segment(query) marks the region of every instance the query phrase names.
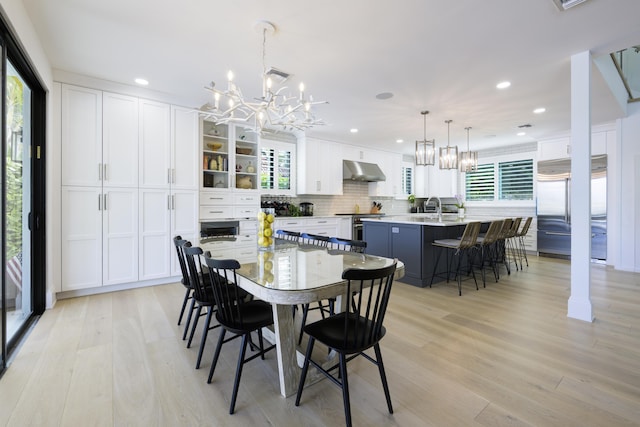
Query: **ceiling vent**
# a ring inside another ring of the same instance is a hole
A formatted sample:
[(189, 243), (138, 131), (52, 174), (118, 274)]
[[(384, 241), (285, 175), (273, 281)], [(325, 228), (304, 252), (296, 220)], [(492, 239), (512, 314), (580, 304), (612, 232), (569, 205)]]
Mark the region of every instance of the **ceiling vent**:
[(273, 79), (275, 83), (280, 84), (284, 83), (290, 76), (290, 74), (273, 67), (270, 67), (265, 73), (265, 74)]
[(575, 6), (576, 6), (586, 1), (587, 0), (553, 0), (554, 4), (557, 6), (560, 11), (563, 11)]

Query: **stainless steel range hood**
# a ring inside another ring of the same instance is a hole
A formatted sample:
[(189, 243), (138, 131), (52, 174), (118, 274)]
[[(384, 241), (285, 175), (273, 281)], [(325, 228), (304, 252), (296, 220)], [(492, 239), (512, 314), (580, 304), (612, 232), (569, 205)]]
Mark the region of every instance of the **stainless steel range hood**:
[(343, 180), (363, 181), (367, 182), (386, 181), (386, 177), (378, 165), (376, 164), (357, 161), (343, 160)]

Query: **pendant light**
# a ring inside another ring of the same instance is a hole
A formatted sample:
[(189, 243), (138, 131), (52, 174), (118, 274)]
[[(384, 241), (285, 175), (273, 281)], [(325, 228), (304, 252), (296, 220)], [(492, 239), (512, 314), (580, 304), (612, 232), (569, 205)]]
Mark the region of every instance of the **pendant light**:
[(449, 143), (450, 135), (450, 124), (453, 120), (445, 120), (445, 123), (447, 123), (448, 131), (447, 146), (439, 148), (439, 165), (440, 169), (458, 169), (458, 147), (456, 146), (451, 147)]
[(415, 149), (415, 153), (416, 165), (435, 165), (435, 140), (426, 140), (426, 116), (430, 112), (425, 110), (426, 111), (420, 111), (424, 119), (424, 127), (423, 140), (420, 141), (416, 141)]
[(461, 172), (473, 172), (477, 170), (478, 164), (478, 151), (470, 151), (469, 144), (469, 131), (472, 127), (466, 127), (467, 135), (467, 151), (460, 153), (460, 159), (459, 163)]

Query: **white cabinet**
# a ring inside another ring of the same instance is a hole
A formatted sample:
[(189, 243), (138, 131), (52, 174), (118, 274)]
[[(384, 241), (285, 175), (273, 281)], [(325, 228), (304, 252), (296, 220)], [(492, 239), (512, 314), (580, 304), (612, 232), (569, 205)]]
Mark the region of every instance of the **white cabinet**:
[(385, 175), (386, 179), (385, 181), (373, 182), (369, 183), (369, 195), (373, 197), (394, 197), (402, 193), (402, 155), (388, 152), (379, 152), (374, 162), (377, 163)]
[(123, 188), (115, 188), (105, 189), (104, 194), (100, 187), (81, 187), (65, 186), (62, 190), (62, 246), (62, 291), (96, 287), (106, 284), (116, 284), (138, 281), (138, 246), (137, 189)]
[(138, 187), (138, 99), (134, 97), (103, 92), (103, 118), (102, 125), (103, 129), (102, 146), (102, 173), (103, 185), (107, 187)]
[(332, 195), (342, 195), (343, 190), (342, 153), (342, 145), (328, 141), (306, 138), (298, 141), (298, 160), (297, 175), (298, 181), (297, 190), (299, 194)]
[(440, 170), (437, 164), (432, 166), (415, 166), (414, 172), (415, 176), (415, 193), (416, 197), (424, 198), (433, 196), (444, 197), (452, 197), (458, 193), (457, 186), (460, 173), (457, 169), (449, 170)]
[(140, 100), (139, 135), (140, 158), (139, 167), (139, 178), (140, 188), (167, 187), (172, 182), (173, 174), (171, 160), (172, 149), (171, 145), (171, 122), (170, 105), (146, 100)]
[(102, 92), (94, 90), (66, 85), (61, 85), (61, 154), (62, 158), (61, 171), (61, 185), (88, 186), (100, 186), (102, 174)]
[(274, 230), (282, 230), (303, 232), (331, 237), (346, 237), (341, 234), (342, 228), (341, 226), (343, 218), (331, 217), (297, 217), (287, 218), (277, 217), (274, 222)]

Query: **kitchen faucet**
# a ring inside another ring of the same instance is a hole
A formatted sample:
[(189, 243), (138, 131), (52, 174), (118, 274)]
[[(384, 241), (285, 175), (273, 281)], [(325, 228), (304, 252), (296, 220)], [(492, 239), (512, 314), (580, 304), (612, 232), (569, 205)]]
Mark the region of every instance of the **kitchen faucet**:
[(436, 211), (438, 215), (438, 218), (441, 223), (442, 219), (442, 206), (441, 199), (437, 196), (430, 196), (427, 200), (424, 205), (426, 212), (426, 208), (431, 200), (435, 198), (437, 201)]

